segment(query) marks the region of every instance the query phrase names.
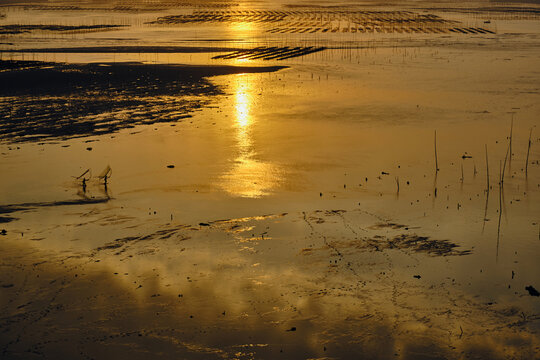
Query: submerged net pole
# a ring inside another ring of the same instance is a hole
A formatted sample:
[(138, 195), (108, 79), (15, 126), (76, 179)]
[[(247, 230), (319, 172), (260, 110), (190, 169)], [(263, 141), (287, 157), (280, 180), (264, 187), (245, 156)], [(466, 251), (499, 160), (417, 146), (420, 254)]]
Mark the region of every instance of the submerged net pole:
[(434, 146), (435, 160), (435, 164), (436, 172), (440, 171), (439, 170), (438, 164), (437, 149), (437, 133), (435, 129), (434, 138)]

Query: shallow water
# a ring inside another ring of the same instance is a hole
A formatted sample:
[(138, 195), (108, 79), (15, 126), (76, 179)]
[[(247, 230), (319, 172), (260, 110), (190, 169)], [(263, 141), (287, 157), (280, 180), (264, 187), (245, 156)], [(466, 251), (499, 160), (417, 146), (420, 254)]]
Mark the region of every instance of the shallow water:
[[(2, 7), (0, 25), (128, 25), (120, 30), (62, 34), (45, 30), (1, 35), (2, 60), (64, 62), (68, 65), (33, 64), (39, 87), (23, 85), (22, 70), (4, 72), (0, 95), (2, 100), (0, 203), (2, 255), (0, 337), (2, 356), (8, 358), (110, 358), (114, 356), (178, 358), (364, 358), (368, 359), (535, 358), (539, 355), (539, 298), (525, 288), (539, 289), (540, 185), (538, 120), (540, 113), (540, 28), (536, 11), (490, 10), (482, 2), (457, 10), (454, 4), (345, 5), (342, 13), (316, 7), (292, 8), (283, 4), (253, 3), (232, 7), (208, 7), (203, 11), (312, 11), (315, 23), (325, 16), (337, 16), (341, 32), (268, 33), (276, 24), (248, 21), (223, 21), (161, 26), (146, 24), (162, 16), (192, 14), (202, 8), (146, 2), (135, 10), (85, 9), (81, 10)], [(353, 32), (345, 18), (366, 10), (434, 15), (457, 22), (459, 28), (486, 27), (495, 33)], [(212, 59), (221, 54), (260, 47), (327, 47), (319, 52), (287, 59)], [(136, 69), (117, 83), (106, 76), (109, 68), (86, 63), (111, 63), (115, 69)], [(58, 69), (60, 80), (38, 81)], [(106, 181), (98, 176), (109, 165), (113, 172)], [(259, 69), (233, 70), (222, 66), (258, 66)], [(99, 47), (131, 47), (121, 53)], [(94, 52), (77, 52), (73, 47), (92, 47)], [(179, 77), (160, 70), (175, 67)], [(89, 70), (93, 81), (79, 80)], [(499, 184), (504, 163), (504, 184)]]

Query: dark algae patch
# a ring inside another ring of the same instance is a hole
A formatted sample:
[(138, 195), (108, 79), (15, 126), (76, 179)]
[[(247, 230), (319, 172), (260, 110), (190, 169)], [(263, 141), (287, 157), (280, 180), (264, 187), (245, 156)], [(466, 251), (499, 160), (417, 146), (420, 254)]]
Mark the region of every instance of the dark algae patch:
[(212, 96), (222, 94), (222, 90), (206, 78), (211, 76), (253, 72), (273, 72), (283, 67), (190, 66), (176, 65), (147, 65), (140, 63), (101, 63), (79, 64), (50, 63), (30, 61), (0, 61), (0, 141), (13, 142), (24, 142), (51, 139), (63, 139), (106, 134), (138, 125), (162, 122), (175, 122), (188, 117), (195, 111), (209, 104)]

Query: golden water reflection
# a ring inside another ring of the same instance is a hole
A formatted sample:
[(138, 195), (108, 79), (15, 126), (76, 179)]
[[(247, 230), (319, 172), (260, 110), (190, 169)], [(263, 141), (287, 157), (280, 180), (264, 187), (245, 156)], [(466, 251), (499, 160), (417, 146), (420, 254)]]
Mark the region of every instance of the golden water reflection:
[(237, 156), (234, 160), (232, 168), (221, 178), (221, 185), (225, 191), (233, 195), (243, 197), (261, 197), (270, 194), (273, 189), (277, 188), (282, 181), (282, 172), (279, 167), (272, 163), (260, 160), (260, 153), (257, 148), (254, 139), (254, 132), (256, 124), (256, 119), (252, 112), (256, 101), (254, 90), (257, 79), (247, 74), (240, 74), (235, 77), (232, 83), (232, 90), (234, 94), (234, 121), (233, 125), (236, 137), (236, 148)]

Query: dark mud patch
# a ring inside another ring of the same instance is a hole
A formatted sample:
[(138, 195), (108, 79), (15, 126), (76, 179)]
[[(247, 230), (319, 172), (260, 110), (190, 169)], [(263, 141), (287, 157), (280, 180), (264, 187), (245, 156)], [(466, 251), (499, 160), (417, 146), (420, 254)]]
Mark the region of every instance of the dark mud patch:
[(270, 72), (279, 70), (284, 67), (191, 66), (183, 65), (147, 65), (139, 63), (107, 63), (77, 64), (49, 63), (30, 61), (0, 61), (0, 141), (11, 142), (26, 142), (100, 135), (107, 134), (138, 125), (178, 121), (191, 116), (193, 112), (209, 104), (212, 96), (222, 94), (222, 90), (207, 79), (212, 76), (243, 73)]
[(98, 204), (107, 202), (112, 199), (109, 197), (104, 197), (102, 198), (86, 198), (70, 200), (66, 200), (47, 202), (22, 203), (18, 204), (14, 204), (0, 205), (0, 223), (5, 222), (9, 222), (17, 219), (17, 218), (9, 216), (4, 215), (38, 208), (49, 207), (62, 206), (77, 205)]
[(0, 216), (0, 223), (7, 223), (12, 221), (17, 219), (16, 218), (7, 216)]
[[(348, 248), (352, 248), (365, 251), (382, 251), (394, 249), (412, 253), (423, 254), (436, 257), (439, 256), (460, 256), (472, 254), (472, 250), (459, 250), (460, 245), (454, 243), (449, 240), (442, 240), (432, 239), (426, 236), (421, 236), (414, 234), (401, 234), (393, 237), (388, 237), (380, 235), (375, 235), (369, 238), (349, 240), (332, 241), (328, 241), (328, 247), (343, 250)], [(322, 248), (317, 249), (304, 249), (300, 252), (305, 255), (309, 255), (315, 250), (322, 250)]]
[(230, 47), (207, 47), (185, 46), (97, 46), (95, 47), (75, 47), (53, 48), (39, 48), (17, 49), (11, 49), (3, 50), (3, 52), (32, 53), (205, 53), (237, 51), (241, 49)]
[(71, 26), (67, 25), (27, 25), (14, 24), (10, 25), (4, 25), (0, 26), (0, 34), (17, 34), (33, 32), (39, 31), (44, 32), (51, 32), (74, 33), (81, 33), (101, 31), (106, 31), (119, 29), (128, 26), (126, 25), (75, 25)]
[(382, 229), (391, 229), (395, 230), (404, 229), (408, 229), (408, 226), (406, 225), (389, 222), (385, 223), (378, 223), (374, 225), (369, 227), (369, 229), (377, 230)]
[(181, 234), (180, 231), (184, 230), (190, 226), (181, 225), (176, 227), (165, 229), (159, 230), (149, 234), (140, 236), (130, 236), (116, 239), (113, 241), (105, 244), (95, 249), (96, 252), (112, 250), (119, 250), (113, 254), (115, 255), (119, 255), (126, 251), (125, 245), (132, 244), (145, 241), (162, 240), (166, 240), (174, 237), (175, 241), (182, 241), (189, 240), (191, 237)]
[(442, 240), (432, 239), (426, 236), (421, 236), (414, 234), (402, 234), (391, 238), (375, 238), (367, 241), (367, 246), (380, 251), (387, 249), (396, 249), (426, 254), (432, 256), (459, 256), (471, 254), (471, 250), (457, 250), (460, 246), (448, 240)]
[[(405, 231), (419, 228), (388, 221), (373, 214), (365, 213), (370, 216), (375, 216), (380, 220), (376, 224), (365, 228), (361, 226), (363, 221), (345, 216), (347, 210), (315, 210), (311, 216), (304, 213), (304, 220), (309, 227), (312, 236), (323, 239), (324, 246), (316, 248), (311, 247), (300, 250), (300, 254), (309, 255), (317, 251), (333, 249), (340, 258), (347, 249), (356, 249), (362, 251), (383, 251), (393, 249), (401, 250), (407, 252), (425, 254), (431, 256), (459, 256), (471, 254), (471, 250), (461, 250), (459, 245), (448, 240), (440, 240), (415, 234), (403, 233)], [(328, 228), (328, 223), (340, 223), (331, 220), (337, 217), (344, 222), (341, 228)], [(391, 236), (388, 230), (393, 230)]]
[(324, 214), (327, 216), (342, 216), (345, 212), (346, 214), (346, 210), (338, 209), (334, 210), (328, 210), (324, 211)]

